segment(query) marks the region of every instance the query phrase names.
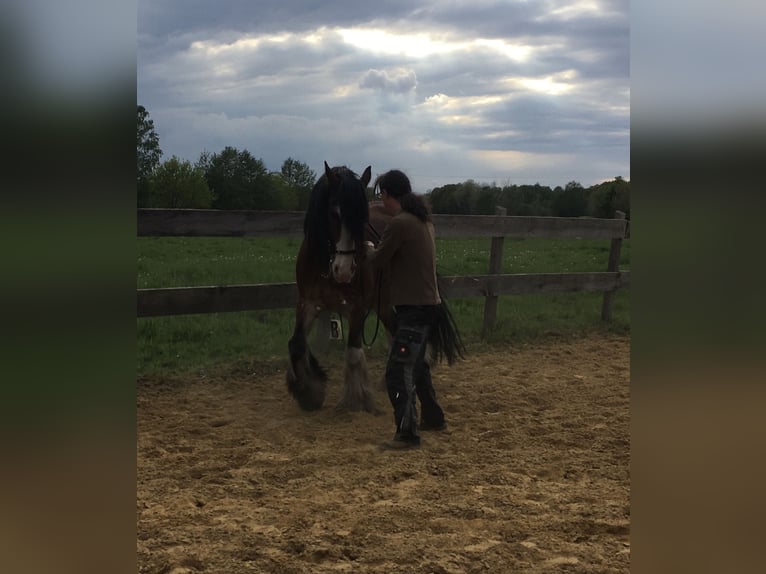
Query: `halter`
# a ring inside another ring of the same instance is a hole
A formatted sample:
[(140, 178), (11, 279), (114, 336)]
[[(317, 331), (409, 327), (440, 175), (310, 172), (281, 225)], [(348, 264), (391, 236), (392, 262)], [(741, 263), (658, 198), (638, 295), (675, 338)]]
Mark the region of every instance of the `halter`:
[[(328, 263), (327, 272), (320, 275), (327, 280), (332, 274), (332, 266), (337, 255), (356, 255), (356, 248), (348, 250), (336, 249), (334, 247), (332, 241), (328, 241), (328, 251), (333, 254), (329, 257)], [(355, 268), (357, 265), (355, 259), (352, 264)]]
[[(353, 239), (353, 237), (350, 238), (350, 242), (352, 246), (351, 249), (338, 249), (337, 245), (340, 241), (340, 236), (334, 244), (332, 240), (328, 240), (328, 250), (331, 254), (329, 261), (330, 267), (333, 263), (336, 256), (341, 255), (347, 256), (356, 254), (356, 243)], [(348, 229), (341, 216), (341, 225), (342, 229)], [(341, 215), (340, 205), (337, 206), (338, 214)], [(356, 267), (356, 262), (354, 261), (352, 266)], [(341, 231), (341, 236), (342, 238), (343, 231)]]

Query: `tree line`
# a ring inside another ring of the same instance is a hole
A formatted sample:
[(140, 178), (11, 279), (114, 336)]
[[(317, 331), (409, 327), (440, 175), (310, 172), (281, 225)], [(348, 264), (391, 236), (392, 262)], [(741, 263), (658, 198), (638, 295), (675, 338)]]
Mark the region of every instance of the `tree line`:
[(203, 151), (195, 163), (174, 156), (162, 162), (162, 152), (153, 121), (145, 107), (137, 105), (137, 207), (257, 210), (303, 210), (307, 207), (309, 194), (317, 178), (316, 174), (304, 163), (289, 157), (284, 161), (279, 172), (269, 172), (262, 159), (254, 157), (247, 149), (242, 150), (229, 146), (218, 152)]
[[(317, 175), (308, 165), (290, 157), (285, 160), (279, 172), (269, 172), (262, 159), (254, 157), (247, 149), (242, 150), (229, 146), (216, 153), (203, 151), (195, 163), (174, 156), (162, 162), (162, 152), (153, 121), (145, 108), (137, 105), (137, 207), (238, 209), (245, 210), (305, 210)], [(440, 214), (494, 214), (497, 206), (506, 207), (508, 215), (576, 217), (585, 216), (612, 218), (619, 209), (630, 219), (630, 183), (619, 176), (613, 180), (587, 188), (574, 181), (552, 188), (540, 185), (513, 185), (479, 184), (472, 180), (438, 187), (424, 194), (433, 212)], [(372, 198), (372, 189), (368, 189), (368, 197)]]
[(428, 195), (433, 212), (443, 214), (456, 214), (493, 215), (497, 206), (506, 208), (507, 215), (530, 216), (580, 217), (587, 216), (602, 218), (614, 218), (617, 211), (622, 211), (630, 219), (630, 183), (618, 175), (612, 180), (587, 188), (575, 181), (568, 182), (563, 188), (559, 186), (552, 188), (538, 184), (530, 185), (507, 185), (500, 187), (496, 185), (479, 184), (471, 180), (461, 183), (434, 188)]

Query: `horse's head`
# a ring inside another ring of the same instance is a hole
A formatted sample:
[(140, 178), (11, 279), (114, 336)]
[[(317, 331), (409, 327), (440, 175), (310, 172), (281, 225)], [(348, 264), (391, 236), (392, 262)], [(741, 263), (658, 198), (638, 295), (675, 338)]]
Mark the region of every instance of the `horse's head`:
[(371, 178), (371, 166), (366, 167), (360, 179), (355, 173), (344, 166), (330, 168), (325, 161), (325, 173), (317, 182), (313, 190), (304, 224), (304, 228), (310, 254), (317, 260), (328, 262), (330, 272), (334, 280), (339, 283), (350, 283), (354, 276), (357, 265), (357, 260), (364, 256), (364, 231), (369, 217), (366, 190)]

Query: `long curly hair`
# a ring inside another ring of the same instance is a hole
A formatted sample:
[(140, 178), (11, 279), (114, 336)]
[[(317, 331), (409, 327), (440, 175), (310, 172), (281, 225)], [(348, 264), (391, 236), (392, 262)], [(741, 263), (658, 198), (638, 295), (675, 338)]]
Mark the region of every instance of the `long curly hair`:
[(410, 213), (415, 216), (423, 222), (427, 222), (431, 221), (431, 217), (430, 210), (422, 197), (413, 193), (409, 179), (402, 171), (394, 169), (387, 172), (377, 177), (375, 183), (375, 189), (385, 190), (387, 194), (398, 200), (401, 206), (402, 210)]

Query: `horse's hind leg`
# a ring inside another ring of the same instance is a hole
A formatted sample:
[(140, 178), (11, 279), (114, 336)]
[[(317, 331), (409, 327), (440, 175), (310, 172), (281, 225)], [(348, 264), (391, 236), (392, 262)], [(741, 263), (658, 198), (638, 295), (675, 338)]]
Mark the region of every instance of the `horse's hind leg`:
[(357, 310), (353, 310), (350, 317), (349, 334), (345, 355), (344, 394), (336, 408), (340, 410), (357, 411), (362, 410), (376, 414), (381, 414), (376, 405), (372, 391), (370, 387), (368, 370), (365, 355), (361, 346), (362, 338), (362, 331), (364, 324), (364, 314)]
[(303, 410), (310, 411), (320, 409), (324, 402), (327, 376), (310, 350), (307, 337), (318, 311), (314, 305), (309, 305), (301, 300), (296, 309), (296, 320), (294, 332), (288, 344), (290, 359), (286, 375), (287, 388)]

